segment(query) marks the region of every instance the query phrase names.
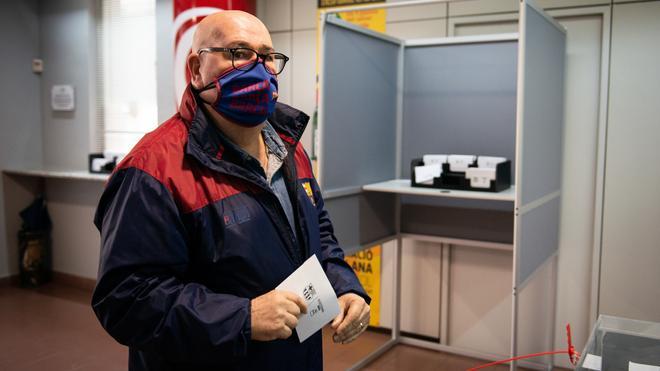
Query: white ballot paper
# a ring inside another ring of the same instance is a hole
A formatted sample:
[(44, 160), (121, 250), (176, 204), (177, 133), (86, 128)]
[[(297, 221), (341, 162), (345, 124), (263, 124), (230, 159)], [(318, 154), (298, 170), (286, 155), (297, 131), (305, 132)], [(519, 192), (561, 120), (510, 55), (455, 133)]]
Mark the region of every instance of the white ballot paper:
[(449, 155), (437, 154), (424, 154), (422, 158), (424, 165), (439, 164), (442, 166), (442, 164), (447, 162), (448, 156)]
[(435, 164), (419, 166), (415, 166), (415, 182), (419, 184), (433, 184), (433, 177), (440, 177), (442, 173), (442, 169), (441, 164), (437, 163)]
[(339, 305), (337, 297), (331, 285), (316, 256), (312, 255), (309, 259), (279, 285), (277, 286), (276, 290), (283, 290), (292, 292), (302, 297), (305, 301), (307, 305), (307, 313), (302, 315), (299, 319), (296, 328), (299, 339), (301, 343), (319, 330), (333, 319), (339, 314)]

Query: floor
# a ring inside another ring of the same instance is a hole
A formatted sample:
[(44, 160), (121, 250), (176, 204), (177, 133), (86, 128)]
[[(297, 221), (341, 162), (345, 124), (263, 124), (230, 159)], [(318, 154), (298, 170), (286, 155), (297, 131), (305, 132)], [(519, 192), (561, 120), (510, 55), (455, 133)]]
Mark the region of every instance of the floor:
[[(464, 370), (488, 362), (446, 353), (438, 352), (405, 345), (398, 345), (367, 366), (364, 370), (371, 371), (393, 371), (403, 370), (426, 371), (443, 371)], [(352, 365), (387, 341), (390, 336), (386, 334), (366, 332), (357, 340), (349, 346), (334, 344), (331, 340), (331, 332), (324, 329), (324, 369), (332, 371), (339, 370), (344, 370)], [(502, 371), (509, 370), (509, 366), (497, 366), (485, 369), (489, 371)], [(519, 368), (520, 371), (524, 371), (524, 369)]]
[[(106, 371), (113, 370), (127, 370), (127, 349), (114, 341), (100, 326), (89, 305), (91, 294), (87, 291), (56, 284), (49, 284), (37, 289), (23, 289), (7, 285), (0, 286), (0, 350), (0, 370), (19, 370), (23, 371), (38, 370), (63, 371), (84, 370)], [(401, 345), (396, 347), (369, 365), (365, 370), (464, 370), (484, 362), (464, 357)], [(351, 345), (334, 344), (331, 340), (331, 333), (324, 330), (324, 370), (343, 370), (386, 341), (389, 336), (380, 333), (367, 332)], [(509, 370), (506, 366), (487, 368), (493, 370)]]

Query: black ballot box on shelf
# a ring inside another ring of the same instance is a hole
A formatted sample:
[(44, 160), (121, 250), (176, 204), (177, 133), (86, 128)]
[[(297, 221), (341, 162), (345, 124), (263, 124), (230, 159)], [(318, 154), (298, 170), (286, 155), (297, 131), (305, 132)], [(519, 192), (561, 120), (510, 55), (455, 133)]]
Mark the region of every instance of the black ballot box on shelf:
[[(415, 167), (426, 165), (421, 157), (411, 160), (411, 166), (410, 170), (411, 176), (411, 186), (419, 187), (445, 189), (493, 192), (499, 192), (510, 188), (511, 184), (511, 161), (507, 160), (499, 163), (492, 170), (494, 174), (494, 179), (486, 181), (487, 186), (474, 186), (474, 176), (471, 177), (470, 171), (453, 171), (449, 163), (442, 163), (442, 171), (439, 177), (434, 177), (431, 184), (420, 183), (416, 181)], [(475, 160), (468, 165), (468, 169), (478, 170), (477, 160), (475, 155)], [(479, 183), (484, 184), (484, 182)]]

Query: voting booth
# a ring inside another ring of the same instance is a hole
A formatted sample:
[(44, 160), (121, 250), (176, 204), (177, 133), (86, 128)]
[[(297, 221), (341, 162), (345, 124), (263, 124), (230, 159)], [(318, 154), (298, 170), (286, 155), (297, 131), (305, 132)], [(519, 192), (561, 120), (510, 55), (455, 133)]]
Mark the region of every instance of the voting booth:
[[(318, 178), (340, 243), (349, 254), (388, 240), (396, 240), (392, 338), (354, 367), (360, 368), (399, 342), (488, 359), (495, 359), (553, 349), (556, 266), (558, 243), (561, 180), (565, 30), (530, 0), (520, 2), (519, 32), (511, 34), (404, 40), (369, 30), (338, 19), (332, 11), (322, 13), (319, 109)], [(444, 239), (476, 242), (474, 246), (510, 250), (512, 262), (510, 333), (505, 335), (510, 344), (510, 354), (491, 354), (476, 348), (456, 347), (441, 336), (438, 342), (407, 338), (400, 333), (400, 305), (401, 239), (405, 237), (440, 241)], [(446, 190), (410, 187), (411, 161), (427, 153), (476, 154), (505, 157), (511, 161), (511, 187), (501, 192)], [(534, 360), (536, 366), (551, 366), (551, 357)]]

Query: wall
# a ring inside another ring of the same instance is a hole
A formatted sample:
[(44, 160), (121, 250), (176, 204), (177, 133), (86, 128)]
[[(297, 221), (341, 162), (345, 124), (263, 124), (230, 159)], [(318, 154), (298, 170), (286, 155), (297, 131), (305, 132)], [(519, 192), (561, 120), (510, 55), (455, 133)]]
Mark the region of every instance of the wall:
[[(54, 1), (9, 1), (1, 3), (2, 27), (6, 28), (1, 36), (1, 45), (10, 47), (16, 53), (7, 53), (3, 67), (3, 96), (16, 99), (0, 101), (4, 115), (0, 145), (0, 168), (39, 168), (71, 170), (87, 170), (87, 154), (95, 149), (96, 91), (96, 36), (97, 12), (95, 0), (60, 0)], [(53, 223), (53, 267), (55, 271), (92, 279), (96, 278), (100, 244), (98, 232), (91, 222), (103, 188), (103, 182), (54, 180), (46, 180), (44, 189)], [(171, 42), (172, 4), (170, 0), (157, 3), (158, 51), (158, 81), (159, 119), (168, 117), (175, 111), (171, 64), (172, 47)], [(0, 242), (0, 278), (17, 272), (16, 266), (9, 267), (8, 256), (16, 257), (15, 237), (5, 234), (4, 207), (0, 198)], [(53, 112), (50, 107), (50, 88), (56, 84), (72, 84), (75, 90), (76, 108), (72, 113)], [(38, 56), (44, 60), (44, 72), (40, 77), (31, 73), (31, 59)], [(39, 109), (18, 112), (15, 108), (21, 106), (32, 101)]]
[(50, 215), (53, 221), (52, 238), (53, 271), (96, 280), (97, 275), (100, 249), (100, 237), (96, 228), (93, 224), (93, 219), (97, 204), (106, 182), (96, 181), (68, 180), (59, 179), (46, 179), (45, 184), (45, 191)]
[[(3, 114), (0, 167), (87, 170), (87, 157), (94, 142), (95, 91), (95, 0), (63, 0), (59, 1), (2, 1), (2, 27), (8, 27), (2, 35), (1, 45), (13, 51), (2, 59), (7, 62), (3, 69), (3, 97), (9, 97), (1, 103)], [(99, 237), (92, 224), (92, 216), (101, 191), (102, 183), (48, 180), (44, 189), (53, 223), (53, 267), (56, 271), (95, 279), (98, 261)], [(52, 112), (50, 105), (50, 87), (58, 84), (72, 84), (75, 90), (76, 106), (74, 112)], [(18, 273), (13, 259), (5, 264), (6, 256), (17, 257), (14, 229), (9, 236), (5, 234), (6, 220), (0, 220), (0, 237), (3, 245), (0, 251), (0, 277)], [(39, 76), (31, 73), (31, 60), (35, 56), (44, 60), (44, 72)], [(33, 102), (35, 109), (17, 110), (26, 106), (26, 102)], [(4, 218), (5, 205), (1, 205), (3, 212), (0, 219)], [(22, 199), (27, 204), (29, 196)], [(34, 184), (31, 179), (25, 184)], [(8, 218), (17, 218), (11, 214)]]
[[(257, 0), (257, 15), (265, 24), (271, 33), (274, 48), (292, 58), (279, 78), (280, 101), (293, 106), (312, 116), (316, 106), (316, 93), (315, 89), (316, 69), (316, 1), (306, 0)], [(302, 144), (311, 152), (311, 121), (302, 137)]]
[[(42, 163), (42, 137), (40, 103), (40, 77), (32, 72), (31, 60), (39, 55), (39, 33), (38, 2), (34, 0), (0, 2), (0, 44), (4, 49), (0, 74), (2, 83), (0, 87), (0, 112), (2, 116), (0, 123), (0, 169), (30, 167), (40, 167)], [(9, 275), (9, 265), (18, 264), (13, 261), (8, 261), (7, 251), (7, 237), (5, 227), (4, 199), (0, 196), (0, 279)], [(3, 191), (3, 182), (0, 182), (0, 195)]]
[[(58, 1), (41, 1), (40, 18), (40, 54), (44, 61), (44, 72), (41, 78), (41, 102), (43, 130), (44, 138), (49, 138), (43, 142), (44, 166), (51, 169), (86, 170), (93, 136), (92, 128), (95, 121), (95, 54), (96, 45), (95, 22), (95, 0), (58, 0)], [(52, 85), (69, 84), (74, 86), (75, 91), (76, 109), (72, 112), (53, 112), (50, 106), (50, 92)]]
[(173, 24), (173, 4), (172, 0), (157, 0), (156, 5), (157, 59), (157, 88), (158, 122), (163, 122), (177, 112), (175, 92), (173, 75), (174, 71), (173, 61), (174, 55), (174, 30), (172, 30)]
[[(41, 80), (41, 94), (44, 166), (49, 169), (84, 170), (88, 168), (88, 154), (95, 149), (96, 107), (96, 25), (97, 9), (95, 0), (60, 0), (40, 2), (40, 54), (44, 60), (44, 72)], [(92, 223), (92, 218), (102, 191), (103, 182), (70, 181), (47, 179), (44, 188), (50, 214), (53, 221), (53, 269), (59, 272), (87, 278), (96, 278), (100, 245), (98, 233)], [(73, 112), (53, 112), (50, 107), (50, 89), (55, 84), (72, 84), (75, 90), (76, 107)]]
[(603, 221), (602, 259), (600, 269), (600, 298), (599, 309), (600, 313), (652, 321), (660, 321), (660, 220), (660, 194), (657, 189), (660, 182), (660, 152), (657, 147), (660, 136), (660, 110), (658, 89), (660, 85), (660, 52), (657, 46), (660, 35), (660, 2), (655, 2), (614, 5), (611, 56), (611, 75)]

